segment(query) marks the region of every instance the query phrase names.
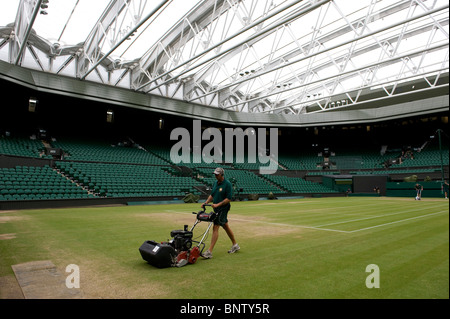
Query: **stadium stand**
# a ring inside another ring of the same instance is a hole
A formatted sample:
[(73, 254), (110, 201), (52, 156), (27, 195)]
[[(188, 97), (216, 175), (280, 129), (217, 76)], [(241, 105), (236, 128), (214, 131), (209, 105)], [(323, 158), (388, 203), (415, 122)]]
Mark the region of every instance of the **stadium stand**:
[(75, 183), (67, 179), (52, 168), (48, 166), (40, 167), (28, 167), (18, 166), (14, 168), (0, 168), (0, 200), (33, 200), (60, 199), (89, 198), (94, 196)]
[[(235, 184), (237, 188), (242, 188), (245, 194), (267, 194), (271, 192), (277, 194), (286, 193), (285, 190), (272, 183), (268, 180), (260, 177), (254, 173), (246, 170), (228, 168), (225, 173), (228, 179), (233, 179), (237, 182)], [(194, 170), (200, 175), (203, 176), (202, 181), (209, 186), (211, 187), (216, 178), (212, 175), (211, 169), (207, 168), (198, 168)]]
[(172, 175), (162, 167), (143, 165), (101, 163), (63, 162), (59, 161), (55, 165), (73, 180), (80, 183), (99, 196), (108, 197), (139, 197), (180, 196), (189, 193), (197, 194), (199, 192), (194, 188), (195, 182), (191, 177), (178, 177)]
[[(211, 170), (218, 166), (223, 166), (236, 191), (244, 195), (257, 194), (264, 196), (271, 194), (279, 196), (319, 194), (333, 196), (344, 193), (329, 187), (322, 182), (322, 176), (346, 174), (357, 175), (388, 175), (397, 181), (414, 174), (420, 174), (421, 178), (440, 175), (441, 153), (435, 145), (404, 155), (398, 149), (381, 155), (379, 150), (368, 147), (356, 151), (336, 148), (335, 153), (329, 159), (332, 166), (328, 169), (321, 168), (324, 158), (314, 150), (282, 151), (278, 158), (278, 172), (272, 175), (260, 175), (259, 168), (268, 164), (250, 163), (244, 157), (244, 163), (238, 163), (236, 156), (233, 163), (209, 163), (200, 158), (200, 163), (195, 163), (192, 153), (188, 162), (176, 164), (171, 161), (169, 145), (152, 144), (147, 142), (142, 146), (127, 138), (111, 142), (99, 139), (62, 137), (41, 140), (35, 136), (28, 137), (18, 136), (0, 136), (0, 157), (9, 159), (8, 163), (28, 158), (39, 162), (30, 165), (24, 164), (7, 167), (0, 168), (0, 201), (37, 201), (97, 199), (140, 199), (144, 200), (181, 197), (187, 194), (206, 196), (215, 180)], [(448, 146), (444, 145), (443, 162), (447, 168), (449, 161)], [(48, 148), (62, 149), (62, 156), (53, 156), (48, 154)]]
[(57, 148), (61, 148), (65, 153), (64, 157), (66, 160), (79, 161), (113, 162), (122, 163), (148, 164), (155, 165), (166, 165), (169, 163), (149, 152), (142, 147), (136, 144), (124, 144), (123, 142), (115, 144), (108, 144), (104, 142), (96, 141), (70, 140), (66, 139), (62, 140), (58, 139), (58, 141), (53, 142), (52, 145)]
[(285, 190), (289, 193), (336, 193), (338, 192), (320, 184), (316, 183), (300, 178), (284, 176), (274, 175), (264, 175), (264, 178), (270, 181), (281, 189)]
[(45, 148), (41, 140), (35, 138), (23, 137), (10, 137), (0, 136), (0, 154), (28, 157), (45, 158), (52, 158), (52, 155), (45, 155)]
[(279, 161), (286, 169), (293, 170), (315, 170), (318, 168), (318, 164), (321, 160), (318, 158), (318, 154), (310, 151), (299, 151), (295, 152), (292, 152), (288, 154), (279, 154)]

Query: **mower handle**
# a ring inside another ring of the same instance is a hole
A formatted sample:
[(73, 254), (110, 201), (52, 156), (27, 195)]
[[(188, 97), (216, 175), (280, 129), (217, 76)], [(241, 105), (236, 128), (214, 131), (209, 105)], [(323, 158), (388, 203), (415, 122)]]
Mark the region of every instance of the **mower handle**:
[[(201, 205), (203, 206), (203, 211), (207, 210), (206, 209), (206, 205), (207, 206), (211, 207), (213, 205), (209, 204), (205, 204)], [(192, 212), (192, 214), (199, 214), (196, 212)]]

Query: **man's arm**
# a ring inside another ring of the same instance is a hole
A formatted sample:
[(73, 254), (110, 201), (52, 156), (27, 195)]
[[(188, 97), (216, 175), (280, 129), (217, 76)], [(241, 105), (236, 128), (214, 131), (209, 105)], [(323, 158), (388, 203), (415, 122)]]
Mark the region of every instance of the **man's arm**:
[(230, 203), (230, 199), (226, 198), (224, 200), (219, 203), (215, 204), (212, 205), (212, 208), (215, 208), (226, 205)]
[(204, 208), (204, 205), (206, 205), (214, 200), (213, 199), (213, 198), (210, 194), (209, 196), (205, 202), (203, 203), (201, 207)]

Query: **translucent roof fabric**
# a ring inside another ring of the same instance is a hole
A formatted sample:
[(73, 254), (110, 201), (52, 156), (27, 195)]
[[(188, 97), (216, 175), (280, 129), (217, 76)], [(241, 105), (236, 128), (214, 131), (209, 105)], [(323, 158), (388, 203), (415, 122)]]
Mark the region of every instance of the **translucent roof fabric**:
[(140, 0), (8, 0), (0, 12), (0, 59), (24, 67), (148, 93), (238, 112), (300, 114), (308, 112), (323, 112), (358, 104), (362, 92), (381, 89), (388, 97), (397, 93), (396, 89), (400, 83), (415, 80), (426, 82), (424, 90), (435, 88), (441, 75), (448, 73), (449, 45), (449, 17), (448, 0), (313, 0), (309, 1), (259, 0), (170, 0), (162, 1)]

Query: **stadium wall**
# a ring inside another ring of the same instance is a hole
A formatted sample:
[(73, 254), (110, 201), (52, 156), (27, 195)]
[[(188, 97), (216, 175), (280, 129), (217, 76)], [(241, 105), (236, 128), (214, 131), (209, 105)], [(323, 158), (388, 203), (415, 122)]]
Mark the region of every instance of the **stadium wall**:
[[(416, 192), (415, 189), (416, 182), (388, 182), (386, 185), (386, 196), (391, 197), (415, 197)], [(424, 187), (423, 193), (422, 194), (423, 198), (443, 198), (442, 186), (441, 182), (437, 181), (438, 182), (417, 182)]]
[(377, 122), (409, 116), (429, 114), (448, 111), (449, 107), (448, 84), (438, 88), (431, 88), (422, 93), (414, 92), (414, 96), (404, 93), (397, 96), (389, 96), (378, 101), (364, 102), (358, 105), (356, 109), (349, 108), (341, 109), (337, 112), (316, 112), (297, 115), (287, 114), (261, 114), (229, 111), (168, 98), (162, 96), (147, 94), (103, 84), (96, 83), (19, 67), (0, 60), (0, 78), (41, 92), (45, 92), (127, 107), (169, 114), (196, 119), (208, 120), (213, 122), (235, 126), (297, 127), (305, 127), (327, 125), (350, 124)]

